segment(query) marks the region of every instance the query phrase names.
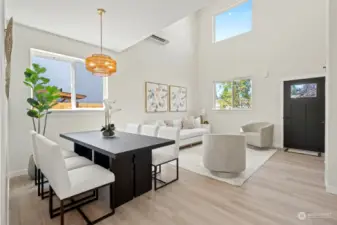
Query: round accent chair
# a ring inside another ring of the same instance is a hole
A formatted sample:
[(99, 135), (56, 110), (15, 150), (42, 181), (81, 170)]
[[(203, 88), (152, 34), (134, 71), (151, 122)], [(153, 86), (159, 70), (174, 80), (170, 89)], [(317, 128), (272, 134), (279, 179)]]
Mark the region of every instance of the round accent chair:
[(235, 175), (240, 173), (246, 169), (246, 143), (244, 135), (218, 134), (205, 134), (203, 137), (203, 161), (204, 167), (213, 172), (220, 172), (227, 173)]

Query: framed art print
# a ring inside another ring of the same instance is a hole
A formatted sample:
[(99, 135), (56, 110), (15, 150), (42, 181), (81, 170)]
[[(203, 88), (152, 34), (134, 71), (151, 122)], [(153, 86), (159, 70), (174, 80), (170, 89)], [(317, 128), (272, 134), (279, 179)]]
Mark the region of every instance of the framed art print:
[(149, 82), (145, 82), (145, 111), (150, 113), (161, 112), (167, 112), (168, 110), (168, 85), (156, 83)]
[(187, 110), (187, 88), (183, 87), (175, 86), (171, 85), (169, 89), (170, 103), (170, 111), (173, 112), (186, 112)]

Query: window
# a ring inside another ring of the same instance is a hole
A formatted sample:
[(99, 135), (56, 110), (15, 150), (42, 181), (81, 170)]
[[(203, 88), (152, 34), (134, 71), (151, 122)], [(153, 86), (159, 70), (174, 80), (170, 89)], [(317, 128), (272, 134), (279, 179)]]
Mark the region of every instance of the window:
[(238, 5), (231, 9), (219, 14), (214, 17), (214, 42), (216, 42), (231, 38), (251, 31), (252, 29), (252, 0), (248, 0)]
[(316, 83), (313, 83), (309, 84), (297, 84), (291, 85), (291, 97), (292, 99), (301, 98), (313, 98), (317, 97), (317, 85)]
[(218, 82), (214, 82), (214, 110), (222, 110), (243, 109), (251, 109), (252, 105), (252, 83), (251, 79), (235, 79), (237, 80)]
[(69, 110), (94, 109), (102, 109), (104, 96), (107, 96), (107, 90), (106, 85), (107, 83), (106, 78), (96, 77), (86, 70), (84, 60), (67, 56), (34, 49), (31, 49), (31, 62), (46, 68), (47, 72), (42, 75), (50, 79), (50, 85), (57, 86), (61, 92), (61, 96), (57, 103), (52, 109), (61, 110), (67, 109)]

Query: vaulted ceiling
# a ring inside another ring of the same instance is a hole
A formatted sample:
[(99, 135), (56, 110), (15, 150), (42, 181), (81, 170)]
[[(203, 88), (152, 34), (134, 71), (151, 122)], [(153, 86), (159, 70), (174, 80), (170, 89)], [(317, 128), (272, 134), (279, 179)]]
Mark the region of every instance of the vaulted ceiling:
[(7, 0), (7, 17), (13, 16), (15, 22), (77, 40), (96, 45), (100, 44), (99, 16), (96, 12), (97, 8), (104, 8), (107, 12), (103, 18), (103, 43), (104, 47), (118, 52), (122, 51), (171, 24), (205, 6), (213, 0), (90, 0)]

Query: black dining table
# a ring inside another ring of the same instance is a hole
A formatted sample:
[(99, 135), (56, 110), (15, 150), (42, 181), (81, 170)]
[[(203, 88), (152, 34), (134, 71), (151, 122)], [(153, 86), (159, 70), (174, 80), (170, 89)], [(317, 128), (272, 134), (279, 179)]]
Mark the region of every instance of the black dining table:
[(158, 148), (174, 144), (176, 141), (166, 139), (136, 134), (121, 132), (117, 131), (115, 137), (109, 138), (103, 137), (101, 131), (87, 131), (81, 132), (60, 134), (61, 137), (74, 143), (74, 151), (79, 155), (87, 158), (93, 161), (94, 163), (111, 170), (115, 176), (115, 190), (116, 198), (115, 203), (117, 207), (151, 190), (152, 188), (152, 150)]

